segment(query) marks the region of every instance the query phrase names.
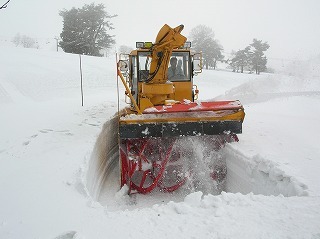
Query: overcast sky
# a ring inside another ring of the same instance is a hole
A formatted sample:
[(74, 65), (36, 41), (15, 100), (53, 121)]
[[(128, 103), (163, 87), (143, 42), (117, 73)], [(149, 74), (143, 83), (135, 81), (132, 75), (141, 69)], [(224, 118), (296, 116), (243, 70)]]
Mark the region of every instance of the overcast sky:
[[(110, 19), (116, 29), (109, 33), (116, 35), (117, 47), (123, 45), (134, 46), (136, 41), (154, 41), (159, 29), (166, 23), (173, 27), (182, 24), (186, 25), (183, 34), (188, 37), (190, 30), (200, 24), (205, 25), (213, 29), (216, 37), (227, 52), (244, 48), (252, 42), (253, 38), (266, 41), (271, 45), (267, 53), (268, 57), (279, 58), (287, 58), (312, 57), (320, 54), (320, 0), (197, 0), (192, 1), (186, 0), (163, 0), (159, 1), (147, 0), (101, 0), (94, 3), (103, 3), (109, 15), (118, 14), (116, 18)], [(0, 10), (0, 37), (10, 38), (18, 33), (37, 38), (53, 38), (62, 32), (62, 19), (59, 15), (59, 10), (80, 7), (95, 1), (75, 0), (11, 0), (6, 9)], [(0, 6), (7, 1), (0, 0)]]

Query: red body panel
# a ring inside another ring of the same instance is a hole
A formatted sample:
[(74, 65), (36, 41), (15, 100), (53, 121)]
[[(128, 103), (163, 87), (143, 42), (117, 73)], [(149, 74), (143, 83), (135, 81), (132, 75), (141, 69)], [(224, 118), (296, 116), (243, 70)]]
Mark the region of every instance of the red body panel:
[(243, 107), (239, 101), (216, 101), (212, 102), (197, 102), (199, 103), (191, 102), (183, 102), (171, 105), (167, 105), (155, 106), (151, 108), (148, 108), (143, 111), (143, 114), (153, 114), (181, 112), (187, 112), (208, 111), (230, 110), (242, 109)]

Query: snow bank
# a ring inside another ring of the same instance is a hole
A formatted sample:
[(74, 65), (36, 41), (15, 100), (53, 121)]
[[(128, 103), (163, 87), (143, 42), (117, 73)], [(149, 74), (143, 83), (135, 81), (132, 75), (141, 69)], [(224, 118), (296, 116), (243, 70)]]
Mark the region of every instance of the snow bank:
[(227, 176), (226, 189), (229, 192), (246, 194), (250, 193), (266, 195), (267, 196), (271, 195), (278, 196), (276, 195), (293, 196), (308, 196), (307, 186), (299, 182), (295, 177), (288, 175), (282, 170), (281, 170), (277, 164), (269, 160), (264, 159), (260, 155), (256, 155), (251, 158), (244, 155), (230, 146), (226, 151), (227, 153), (227, 166), (228, 172)]
[[(118, 149), (119, 151), (118, 136), (118, 115), (116, 114), (109, 120), (104, 124), (101, 132), (97, 139), (92, 153), (90, 159), (88, 163), (89, 167), (86, 175), (86, 186), (91, 196), (95, 201), (99, 201), (100, 194), (103, 187), (108, 179), (112, 171), (115, 170), (115, 166), (118, 164), (119, 156)], [(114, 181), (112, 182), (119, 186), (119, 184)]]
[(260, 77), (249, 81), (245, 83), (231, 89), (225, 92), (225, 94), (219, 96), (214, 99), (239, 99), (243, 104), (256, 103), (268, 101), (277, 98), (297, 96), (320, 96), (320, 78), (310, 78), (306, 76), (303, 78), (299, 78), (295, 76), (282, 75), (266, 74), (266, 77)]

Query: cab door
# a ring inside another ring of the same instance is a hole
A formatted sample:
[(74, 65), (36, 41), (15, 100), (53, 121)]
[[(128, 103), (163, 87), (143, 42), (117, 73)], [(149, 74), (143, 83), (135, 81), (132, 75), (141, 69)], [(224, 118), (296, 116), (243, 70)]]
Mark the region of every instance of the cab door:
[(192, 93), (193, 85), (191, 74), (191, 70), (190, 52), (188, 51), (173, 51), (171, 57), (173, 57), (177, 58), (177, 72), (180, 72), (177, 76), (170, 79), (169, 80), (173, 83), (175, 88), (174, 99), (178, 101), (187, 100), (188, 100), (192, 101), (193, 99)]

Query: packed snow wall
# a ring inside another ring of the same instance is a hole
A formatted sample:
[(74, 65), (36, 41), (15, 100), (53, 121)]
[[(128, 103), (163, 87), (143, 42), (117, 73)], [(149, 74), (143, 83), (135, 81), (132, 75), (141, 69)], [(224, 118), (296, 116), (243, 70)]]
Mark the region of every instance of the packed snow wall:
[(284, 196), (308, 196), (307, 186), (294, 177), (289, 175), (281, 169), (280, 169), (278, 165), (258, 155), (252, 157), (248, 157), (244, 155), (232, 145), (228, 145), (225, 150), (227, 161), (227, 166), (228, 174), (227, 172), (226, 191), (229, 192), (239, 192), (243, 194), (247, 194), (251, 192), (255, 194), (260, 194), (268, 196), (272, 195), (276, 196), (280, 194)]
[[(119, 116), (115, 115), (104, 124), (102, 129), (97, 139), (89, 161), (88, 169), (86, 177), (86, 186), (91, 196), (94, 200), (98, 201), (102, 188), (110, 174), (116, 166), (118, 162), (118, 117)], [(115, 184), (119, 184), (118, 182), (114, 182)]]

